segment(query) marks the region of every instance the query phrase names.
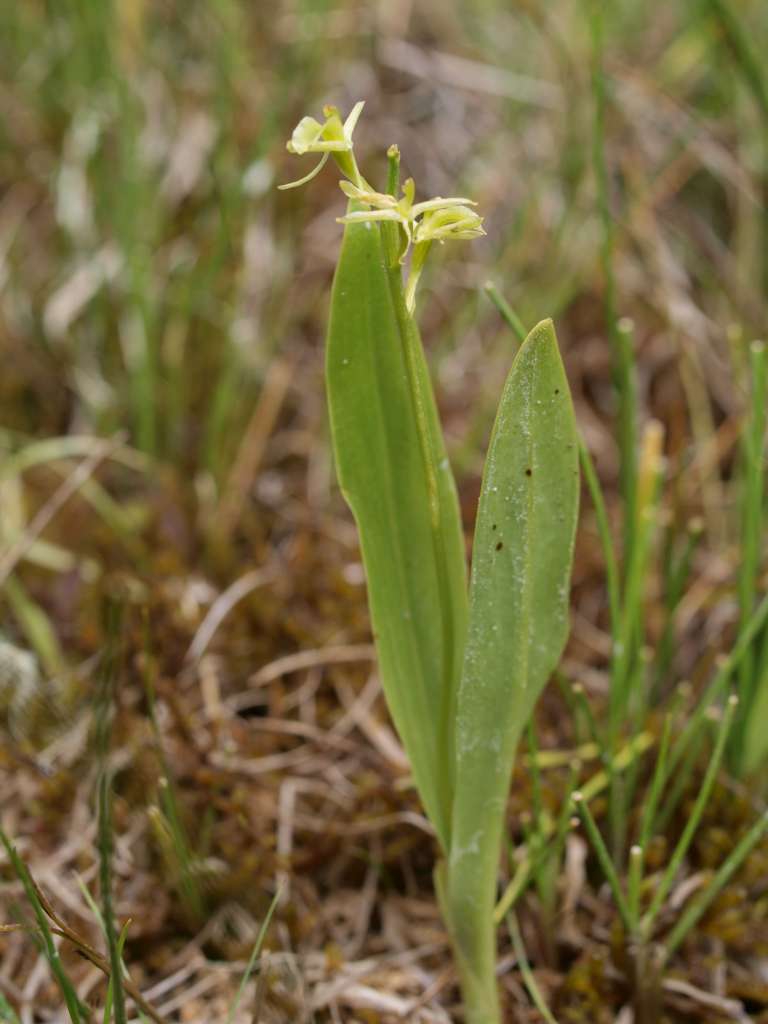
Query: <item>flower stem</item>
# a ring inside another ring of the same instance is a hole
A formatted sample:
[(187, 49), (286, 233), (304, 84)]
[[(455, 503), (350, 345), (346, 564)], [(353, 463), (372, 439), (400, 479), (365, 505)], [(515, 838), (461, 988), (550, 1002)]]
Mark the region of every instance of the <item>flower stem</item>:
[(405, 293), (406, 305), (409, 312), (413, 313), (415, 306), (415, 298), (418, 282), (424, 265), (431, 246), (431, 241), (418, 242), (414, 247)]

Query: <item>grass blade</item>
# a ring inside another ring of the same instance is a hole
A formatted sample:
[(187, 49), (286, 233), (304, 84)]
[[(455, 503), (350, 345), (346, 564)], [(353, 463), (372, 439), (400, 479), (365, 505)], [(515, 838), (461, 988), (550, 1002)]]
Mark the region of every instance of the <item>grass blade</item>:
[(281, 897), (281, 890), (278, 888), (270, 904), (262, 924), (235, 997), (227, 1017), (227, 1024), (232, 1024), (246, 987), (261, 951), (273, 915)]
[(582, 792), (573, 793), (573, 800), (583, 823), (592, 847), (597, 857), (604, 875), (609, 886), (621, 918), (628, 933), (632, 931), (633, 927), (632, 913), (628, 902), (624, 894), (617, 872), (610, 854)]
[(509, 913), (507, 920), (515, 954), (522, 978), (531, 1000), (546, 1024), (557, 1024), (556, 1020), (548, 1008), (529, 963), (527, 957), (520, 929), (515, 914)]
[(113, 826), (111, 804), (111, 783), (107, 762), (111, 733), (110, 719), (119, 655), (118, 647), (122, 620), (122, 605), (110, 601), (106, 616), (107, 646), (104, 653), (96, 705), (96, 742), (99, 761), (98, 794), (98, 831), (99, 873), (103, 928), (107, 943), (110, 965), (110, 998), (115, 1024), (127, 1024), (120, 939), (115, 920), (112, 895)]
[(103, 770), (99, 782), (99, 818), (98, 823), (99, 839), (100, 881), (104, 930), (107, 940), (111, 969), (110, 982), (115, 1024), (126, 1024), (125, 996), (123, 987), (122, 968), (119, 937), (115, 925), (111, 892), (111, 859), (113, 847), (110, 782), (107, 772)]
[[(738, 584), (738, 592), (742, 629), (756, 605), (764, 529), (764, 462), (766, 419), (766, 385), (768, 370), (765, 344), (755, 341), (750, 347), (751, 393), (749, 414), (743, 437), (743, 470), (741, 512), (741, 555)], [(764, 683), (758, 650), (751, 648), (746, 651), (738, 670), (738, 691), (741, 703), (735, 722), (729, 751), (732, 767), (741, 775), (755, 770), (765, 753), (764, 721), (758, 729), (754, 728), (754, 707)]]
[(727, 703), (723, 719), (717, 737), (715, 747), (695, 802), (682, 834), (671, 856), (663, 876), (656, 888), (652, 902), (643, 920), (643, 928), (646, 934), (650, 934), (657, 916), (674, 882), (679, 869), (697, 830), (715, 781), (733, 720), (738, 700), (732, 696)]
[(36, 889), (28, 870), (4, 831), (0, 827), (0, 841), (5, 849), (11, 864), (24, 889), (27, 898), (33, 910), (43, 945), (43, 952), (62, 993), (72, 1024), (79, 1024), (88, 1017), (78, 998), (73, 984), (62, 964), (47, 918)]
[(611, 201), (611, 179), (606, 143), (606, 125), (609, 103), (609, 86), (604, 64), (606, 6), (598, 0), (588, 0), (588, 18), (592, 44), (592, 86), (594, 101), (594, 119), (592, 145), (592, 156), (602, 230), (601, 260), (604, 278), (604, 311), (613, 352), (614, 368), (613, 374), (617, 397), (618, 433), (620, 453), (621, 492), (624, 499), (624, 554), (627, 559), (632, 550), (637, 484), (637, 435), (638, 403), (632, 326), (630, 320), (619, 320), (618, 313), (616, 270), (616, 227)]
[(768, 812), (764, 812), (745, 834), (718, 870), (708, 885), (700, 891), (679, 917), (665, 944), (665, 956), (667, 960), (673, 955), (688, 933), (697, 923), (742, 863), (768, 830)]
[[(122, 955), (129, 928), (129, 922), (126, 922), (116, 942), (116, 949), (118, 968), (116, 972), (114, 966), (108, 984), (103, 1014), (103, 1024), (110, 1024), (114, 999), (115, 985), (115, 979), (117, 979), (117, 985), (122, 989), (123, 980), (122, 975), (123, 966)], [(119, 1011), (116, 1010), (114, 1019), (117, 1024)], [(143, 1015), (139, 1010), (139, 1019), (146, 1020)], [(125, 1011), (123, 1007), (123, 1019), (125, 1019)]]

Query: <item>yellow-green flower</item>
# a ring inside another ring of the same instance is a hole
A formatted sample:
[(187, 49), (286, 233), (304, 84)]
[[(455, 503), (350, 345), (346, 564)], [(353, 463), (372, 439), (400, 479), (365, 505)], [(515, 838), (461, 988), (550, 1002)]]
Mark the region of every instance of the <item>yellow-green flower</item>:
[(370, 206), (371, 210), (355, 211), (337, 219), (341, 224), (376, 221), (396, 222), (403, 228), (407, 241), (406, 248), (401, 257), (401, 262), (411, 243), (449, 238), (474, 238), (485, 233), (482, 228), (482, 218), (469, 208), (478, 205), (471, 200), (461, 197), (438, 197), (415, 204), (415, 183), (410, 177), (403, 185), (402, 196), (398, 199), (393, 196), (364, 189), (345, 181), (339, 183), (342, 190), (349, 198)]
[(416, 229), (414, 239), (415, 243), (435, 241), (443, 242), (448, 239), (461, 240), (470, 240), (486, 234), (482, 226), (483, 218), (472, 210), (460, 205), (451, 206), (435, 208), (425, 214)]
[(286, 147), (291, 154), (302, 155), (309, 153), (322, 153), (321, 159), (312, 171), (301, 179), (278, 186), (282, 190), (300, 186), (311, 180), (319, 173), (330, 155), (334, 154), (343, 172), (351, 177), (358, 177), (354, 160), (349, 155), (353, 149), (353, 133), (364, 106), (364, 101), (359, 101), (342, 124), (340, 113), (336, 107), (328, 106), (324, 108), (325, 121), (321, 123), (311, 116), (303, 117), (294, 130)]

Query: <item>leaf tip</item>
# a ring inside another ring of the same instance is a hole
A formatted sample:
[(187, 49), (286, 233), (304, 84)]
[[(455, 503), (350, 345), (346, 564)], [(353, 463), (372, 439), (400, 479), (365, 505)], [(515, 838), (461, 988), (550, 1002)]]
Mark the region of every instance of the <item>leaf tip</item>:
[(556, 337), (554, 322), (550, 316), (537, 323), (531, 331), (529, 336), (532, 338), (542, 335), (549, 337)]

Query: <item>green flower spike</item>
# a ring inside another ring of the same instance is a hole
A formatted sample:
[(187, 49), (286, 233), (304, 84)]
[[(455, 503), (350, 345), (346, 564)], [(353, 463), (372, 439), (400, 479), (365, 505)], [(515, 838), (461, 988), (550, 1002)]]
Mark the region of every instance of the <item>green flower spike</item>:
[(424, 215), (415, 232), (414, 241), (417, 244), (425, 242), (438, 241), (442, 244), (446, 240), (450, 239), (459, 240), (470, 240), (487, 234), (482, 226), (483, 218), (472, 210), (460, 205), (446, 207), (432, 210)]
[(308, 116), (303, 117), (294, 130), (286, 148), (291, 154), (321, 153), (322, 157), (314, 169), (301, 179), (278, 186), (282, 190), (298, 187), (310, 181), (321, 171), (329, 156), (333, 154), (342, 172), (356, 181), (361, 180), (352, 154), (353, 146), (352, 136), (365, 102), (360, 100), (352, 109), (346, 120), (342, 123), (340, 113), (336, 107), (326, 106), (323, 112), (326, 119), (322, 124), (312, 117)]
[(344, 180), (338, 184), (347, 197), (372, 207), (369, 211), (356, 211), (338, 219), (341, 224), (377, 221), (392, 221), (400, 224), (406, 236), (406, 246), (399, 259), (402, 263), (412, 242), (442, 241), (446, 238), (474, 238), (485, 233), (482, 228), (482, 218), (469, 208), (478, 205), (470, 199), (459, 197), (444, 198), (440, 197), (414, 204), (415, 186), (413, 179), (409, 178), (404, 184), (401, 199), (389, 195), (367, 190)]

